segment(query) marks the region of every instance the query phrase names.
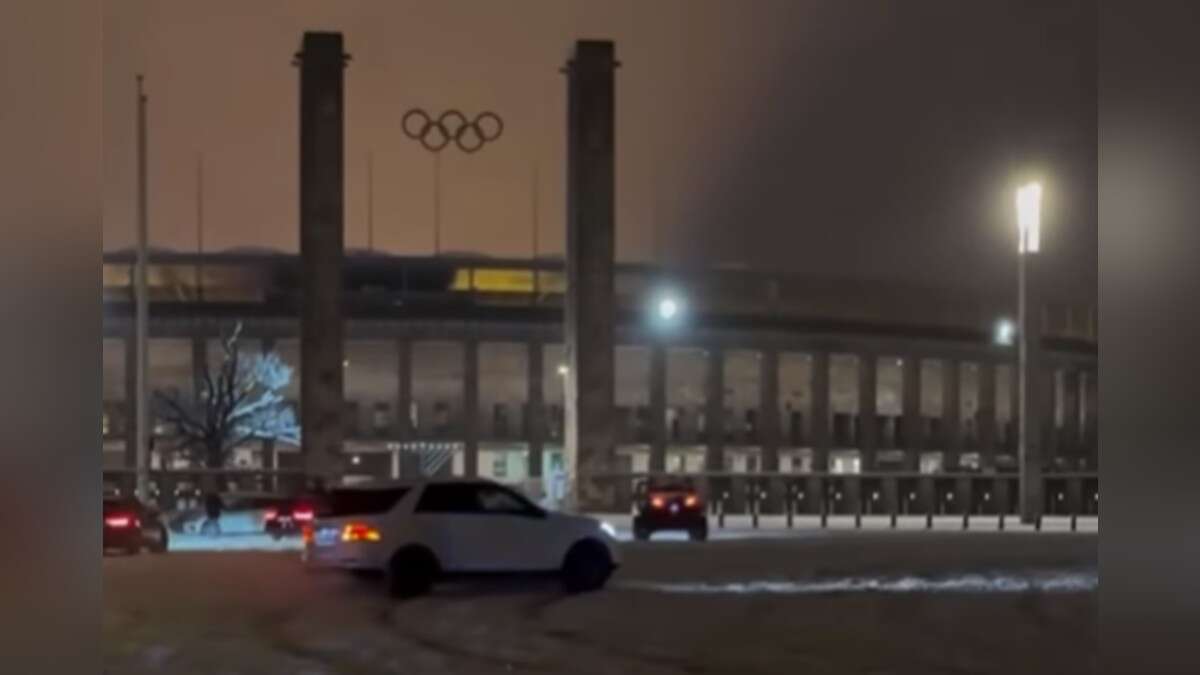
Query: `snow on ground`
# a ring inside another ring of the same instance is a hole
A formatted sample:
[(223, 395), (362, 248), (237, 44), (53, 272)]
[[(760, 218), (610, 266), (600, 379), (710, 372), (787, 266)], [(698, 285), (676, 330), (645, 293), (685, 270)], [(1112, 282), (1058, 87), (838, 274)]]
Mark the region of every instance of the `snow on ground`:
[(739, 537), (700, 543), (665, 541), (626, 544), (626, 562), (605, 591), (581, 596), (563, 596), (554, 580), (457, 582), (438, 587), (432, 595), (403, 603), (386, 600), (377, 584), (334, 573), (306, 573), (294, 552), (180, 552), (166, 555), (104, 558), (104, 638), (105, 673), (255, 674), (412, 673), (569, 673), (573, 674), (838, 673), (881, 675), (956, 673), (1094, 673), (1098, 537), (1092, 535), (923, 532), (902, 533), (809, 531), (804, 536)]

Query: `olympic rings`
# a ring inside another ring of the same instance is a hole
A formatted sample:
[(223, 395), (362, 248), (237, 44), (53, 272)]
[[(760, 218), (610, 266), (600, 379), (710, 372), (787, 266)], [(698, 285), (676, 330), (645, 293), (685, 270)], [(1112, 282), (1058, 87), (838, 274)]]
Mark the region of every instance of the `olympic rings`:
[(421, 108), (414, 108), (407, 111), (402, 118), (402, 131), (411, 139), (419, 141), (430, 152), (440, 152), (452, 142), (465, 153), (475, 153), (487, 143), (494, 141), (500, 137), (504, 128), (503, 120), (496, 114), (490, 111), (481, 112), (471, 121), (464, 114), (457, 110), (447, 110), (435, 119)]

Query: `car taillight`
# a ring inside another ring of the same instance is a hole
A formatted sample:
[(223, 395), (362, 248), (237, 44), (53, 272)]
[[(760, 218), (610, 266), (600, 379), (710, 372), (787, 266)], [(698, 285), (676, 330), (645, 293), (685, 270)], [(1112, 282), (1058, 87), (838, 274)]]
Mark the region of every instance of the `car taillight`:
[(293, 519), (300, 522), (308, 522), (312, 521), (314, 517), (314, 513), (312, 509), (296, 509), (293, 513)]
[(352, 523), (344, 526), (342, 531), (341, 538), (342, 542), (377, 542), (381, 540), (381, 535), (378, 530), (365, 524)]
[(138, 525), (137, 519), (131, 516), (125, 515), (115, 515), (106, 517), (105, 516), (104, 523), (107, 527), (120, 529)]
[(660, 496), (655, 496), (651, 498), (651, 507), (660, 509), (665, 507), (665, 503), (664, 498)]
[(696, 508), (699, 504), (699, 500), (697, 496), (693, 494), (690, 494), (685, 497), (685, 506), (689, 508)]
[(314, 532), (312, 524), (307, 524), (301, 527), (302, 542), (306, 544), (312, 543), (314, 536)]
[(264, 514), (264, 521), (270, 521), (275, 520), (278, 516), (278, 511), (275, 509), (267, 509)]

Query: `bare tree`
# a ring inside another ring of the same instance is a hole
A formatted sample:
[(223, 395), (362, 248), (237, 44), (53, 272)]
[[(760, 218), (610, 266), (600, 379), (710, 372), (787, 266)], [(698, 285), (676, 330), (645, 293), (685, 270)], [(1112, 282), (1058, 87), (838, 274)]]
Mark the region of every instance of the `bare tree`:
[(176, 390), (154, 392), (158, 417), (175, 430), (177, 444), (172, 448), (211, 469), (224, 468), (236, 447), (251, 440), (281, 441), (299, 445), (300, 428), (292, 408), (281, 393), (291, 380), (293, 369), (275, 353), (245, 355), (238, 347), (242, 327), (239, 322), (230, 334), (221, 340), (222, 360), (215, 373), (207, 362), (198, 365), (198, 384), (189, 396)]

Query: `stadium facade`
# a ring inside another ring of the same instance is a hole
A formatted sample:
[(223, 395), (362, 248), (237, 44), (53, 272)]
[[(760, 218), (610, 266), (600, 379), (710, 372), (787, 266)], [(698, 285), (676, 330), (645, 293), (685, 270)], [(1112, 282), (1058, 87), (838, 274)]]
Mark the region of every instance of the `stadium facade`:
[[(802, 511), (822, 508), (813, 496), (824, 492), (828, 509), (990, 512), (1016, 508), (1016, 356), (1009, 324), (1016, 299), (879, 282), (835, 281), (735, 270), (683, 270), (618, 264), (615, 285), (617, 301), (615, 391), (619, 442), (609, 457), (614, 475), (659, 472), (705, 475), (707, 489), (731, 491), (730, 508), (742, 508), (748, 493), (791, 491)], [(344, 465), (349, 478), (437, 473), (475, 474), (521, 485), (531, 491), (552, 491), (562, 464), (564, 271), (561, 262), (460, 257), (406, 258), (352, 251), (344, 263)], [(240, 322), (245, 350), (274, 350), (296, 370), (287, 397), (299, 400), (300, 258), (266, 251), (188, 254), (159, 251), (150, 256), (149, 389), (190, 391), (196, 386), (197, 364), (220, 358), (219, 337)], [(1065, 302), (1036, 285), (1031, 317), (1030, 458), (1041, 469), (1045, 511), (1088, 513), (1098, 508), (1096, 307)], [(103, 445), (106, 474), (114, 481), (134, 465), (133, 254), (113, 251), (104, 257)], [(238, 449), (232, 463), (245, 470), (302, 468), (297, 447), (255, 440)], [(156, 420), (151, 468), (183, 470), (190, 465), (169, 453), (171, 428)], [(664, 297), (675, 310), (662, 315)]]

